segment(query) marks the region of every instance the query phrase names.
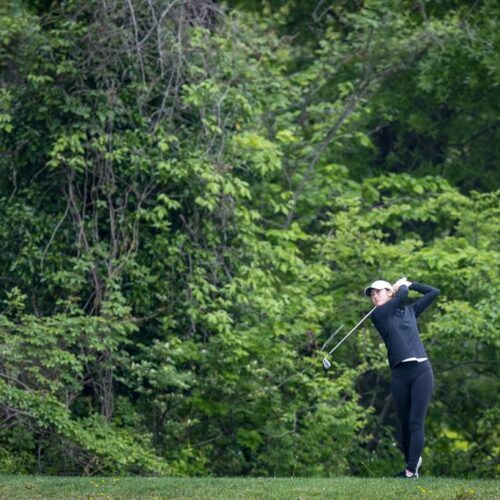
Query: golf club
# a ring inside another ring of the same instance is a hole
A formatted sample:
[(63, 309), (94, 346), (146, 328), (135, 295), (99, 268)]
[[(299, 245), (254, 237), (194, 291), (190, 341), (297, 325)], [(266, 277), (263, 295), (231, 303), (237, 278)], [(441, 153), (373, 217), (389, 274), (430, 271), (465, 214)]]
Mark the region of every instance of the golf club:
[(323, 345), (320, 350), (323, 351), (325, 348), (331, 341), (340, 331), (343, 327), (345, 325), (341, 324), (337, 329), (328, 339)]
[(372, 314), (376, 307), (375, 305), (351, 330), (335, 345), (335, 346), (323, 359), (323, 365), (325, 369), (329, 369), (331, 367), (331, 363), (330, 362), (327, 358), (346, 340), (364, 321)]

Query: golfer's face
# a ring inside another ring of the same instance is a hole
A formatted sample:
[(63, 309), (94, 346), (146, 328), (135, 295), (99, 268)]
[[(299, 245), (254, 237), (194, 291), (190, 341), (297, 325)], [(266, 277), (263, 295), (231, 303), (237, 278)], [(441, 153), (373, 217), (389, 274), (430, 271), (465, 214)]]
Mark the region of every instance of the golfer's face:
[(379, 306), (384, 304), (389, 301), (392, 297), (392, 293), (389, 290), (385, 289), (378, 290), (374, 289), (372, 289), (370, 295), (372, 301), (375, 306)]

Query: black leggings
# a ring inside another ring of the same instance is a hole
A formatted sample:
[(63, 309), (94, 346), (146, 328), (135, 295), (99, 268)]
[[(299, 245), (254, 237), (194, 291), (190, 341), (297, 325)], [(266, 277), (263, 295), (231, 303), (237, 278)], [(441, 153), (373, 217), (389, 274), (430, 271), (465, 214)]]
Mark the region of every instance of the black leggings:
[(401, 426), (401, 441), (406, 461), (406, 468), (414, 474), (419, 458), (422, 453), (424, 445), (424, 421), (432, 394), (434, 381), (432, 367), (428, 361), (419, 362), (411, 361), (397, 364), (392, 370), (392, 393)]

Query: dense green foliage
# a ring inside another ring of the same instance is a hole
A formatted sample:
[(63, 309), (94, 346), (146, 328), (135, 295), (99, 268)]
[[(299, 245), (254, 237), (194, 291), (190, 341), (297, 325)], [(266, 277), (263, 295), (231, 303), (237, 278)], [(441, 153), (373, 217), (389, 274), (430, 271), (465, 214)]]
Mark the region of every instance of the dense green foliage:
[(500, 279), (498, 132), (499, 35), (495, 22), (500, 11), (495, 2), (418, 2), (382, 0), (359, 2), (259, 2), (257, 12), (249, 12), (248, 2), (110, 0), (9, 1), (2, 5), (0, 24), (0, 266), (2, 310), (0, 316), (0, 472), (306, 476), (388, 474), (401, 465), (393, 434), (394, 414), (388, 394), (388, 371), (380, 339), (368, 325), (340, 351), (330, 372), (322, 371), (320, 346), (338, 326), (354, 324), (370, 306), (360, 292), (367, 283), (379, 277), (394, 281), (402, 275), (441, 288), (439, 302), (424, 316), (421, 328), (436, 374), (436, 393), (428, 421), (427, 471), (445, 475), (496, 476), (500, 449), (497, 363)]

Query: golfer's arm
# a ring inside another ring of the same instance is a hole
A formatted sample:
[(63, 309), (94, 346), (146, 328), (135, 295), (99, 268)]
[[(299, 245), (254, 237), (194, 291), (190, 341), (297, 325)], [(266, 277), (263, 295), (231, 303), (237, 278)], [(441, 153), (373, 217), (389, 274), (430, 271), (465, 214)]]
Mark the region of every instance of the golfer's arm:
[(391, 300), (384, 304), (380, 306), (376, 309), (377, 314), (391, 314), (398, 308), (402, 307), (408, 296), (409, 291), (407, 285), (402, 285)]
[(418, 292), (424, 295), (414, 303), (413, 302), (412, 306), (415, 312), (417, 318), (436, 298), (440, 293), (439, 289), (424, 284), (413, 282), (410, 287), (410, 289)]

